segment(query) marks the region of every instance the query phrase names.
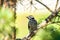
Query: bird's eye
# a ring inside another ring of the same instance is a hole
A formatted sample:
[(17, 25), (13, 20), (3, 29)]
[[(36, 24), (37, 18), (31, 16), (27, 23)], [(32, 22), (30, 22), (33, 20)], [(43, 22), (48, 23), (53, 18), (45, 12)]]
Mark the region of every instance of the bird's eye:
[(32, 19), (34, 19), (33, 17)]

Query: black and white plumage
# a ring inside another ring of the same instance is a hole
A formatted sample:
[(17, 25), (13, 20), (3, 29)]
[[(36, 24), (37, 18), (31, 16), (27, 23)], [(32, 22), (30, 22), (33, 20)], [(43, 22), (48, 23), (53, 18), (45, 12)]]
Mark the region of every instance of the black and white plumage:
[(34, 32), (37, 28), (37, 22), (32, 15), (31, 15), (27, 17), (29, 20), (28, 24), (28, 28), (30, 33), (34, 33)]

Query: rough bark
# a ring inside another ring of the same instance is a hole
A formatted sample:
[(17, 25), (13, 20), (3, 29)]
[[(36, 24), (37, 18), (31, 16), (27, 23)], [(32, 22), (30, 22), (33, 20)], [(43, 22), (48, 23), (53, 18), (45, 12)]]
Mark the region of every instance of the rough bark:
[[(14, 6), (13, 8), (14, 10), (13, 9), (14, 13), (14, 23), (15, 25), (16, 17), (16, 4), (17, 0), (9, 0), (11, 1), (15, 4), (12, 5)], [(16, 40), (16, 28), (14, 24), (12, 35), (12, 40)]]
[(12, 40), (16, 40), (16, 28), (14, 27), (11, 29), (13, 30), (12, 35)]

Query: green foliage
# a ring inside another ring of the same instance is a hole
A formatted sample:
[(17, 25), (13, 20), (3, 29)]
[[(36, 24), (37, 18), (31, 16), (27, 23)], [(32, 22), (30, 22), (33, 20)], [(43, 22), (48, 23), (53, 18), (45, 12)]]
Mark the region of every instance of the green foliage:
[[(3, 37), (7, 35), (11, 34), (12, 28), (11, 30), (11, 25), (9, 24), (13, 24), (14, 19), (13, 14), (14, 13), (10, 11), (9, 8), (1, 8), (0, 11), (0, 33), (1, 33)], [(1, 38), (1, 37), (0, 36), (0, 38)]]
[[(48, 26), (43, 29), (40, 29), (36, 35), (36, 36), (33, 37), (32, 40), (38, 40), (36, 39), (41, 40), (60, 40), (60, 32), (58, 28), (60, 28), (60, 26), (59, 26), (55, 24), (49, 24)], [(37, 39), (36, 37), (37, 35)]]
[[(31, 39), (33, 40), (60, 40), (60, 25), (59, 27), (60, 23), (58, 26), (57, 23), (53, 24), (49, 24), (43, 29), (38, 30), (37, 34)], [(13, 24), (14, 19), (13, 16), (13, 12), (10, 12), (9, 8), (4, 8), (0, 9), (0, 39), (2, 39), (4, 35), (8, 35), (6, 34), (10, 35), (12, 31), (12, 26), (11, 28), (10, 24)], [(48, 12), (46, 15), (45, 13), (42, 17), (42, 13), (40, 16), (36, 17), (38, 24), (42, 22), (43, 21), (45, 21), (43, 20), (49, 16)], [(24, 30), (26, 30), (25, 28)], [(56, 20), (57, 20), (57, 19), (56, 18)], [(19, 31), (20, 31), (20, 30), (19, 29)], [(23, 31), (23, 33), (24, 33), (24, 32)]]
[(47, 13), (43, 14), (44, 13), (40, 14), (39, 18), (37, 20), (38, 24), (39, 24), (47, 18), (50, 14), (51, 13)]
[(58, 16), (54, 17), (51, 22), (56, 22), (54, 23), (60, 22), (60, 13), (59, 11)]

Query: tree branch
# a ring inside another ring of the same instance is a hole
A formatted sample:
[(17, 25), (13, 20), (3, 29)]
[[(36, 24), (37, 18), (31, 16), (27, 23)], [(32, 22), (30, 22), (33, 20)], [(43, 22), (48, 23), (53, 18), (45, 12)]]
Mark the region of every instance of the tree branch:
[(52, 12), (52, 14), (47, 17), (42, 23), (38, 25), (38, 29), (34, 31), (34, 33), (28, 35), (21, 40), (30, 40), (34, 35), (35, 37), (35, 35), (41, 27), (42, 28), (43, 28), (48, 25), (49, 21), (50, 23), (51, 21), (54, 17), (57, 17), (55, 16), (59, 13), (60, 9), (59, 7), (56, 11)]
[(35, 35), (41, 27), (42, 28), (43, 28), (48, 25), (49, 21), (50, 23), (52, 19), (57, 16), (60, 10), (60, 7), (54, 11), (50, 10), (50, 8), (49, 8), (44, 4), (37, 0), (36, 1), (40, 3), (44, 6), (51, 12), (52, 12), (51, 15), (48, 16), (42, 23), (38, 25), (38, 29), (34, 31), (34, 33), (29, 34), (25, 37), (20, 40), (30, 40), (34, 35), (35, 37)]

